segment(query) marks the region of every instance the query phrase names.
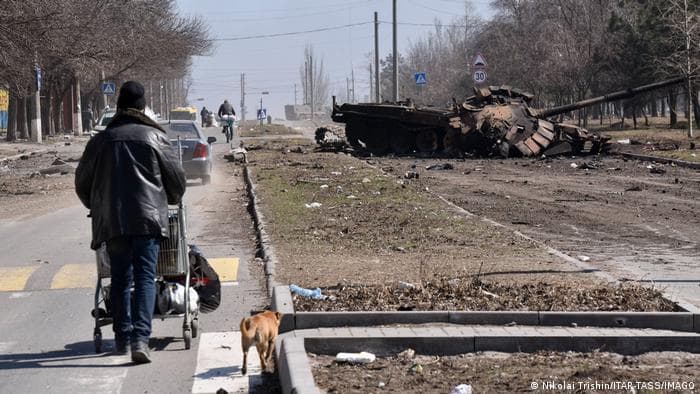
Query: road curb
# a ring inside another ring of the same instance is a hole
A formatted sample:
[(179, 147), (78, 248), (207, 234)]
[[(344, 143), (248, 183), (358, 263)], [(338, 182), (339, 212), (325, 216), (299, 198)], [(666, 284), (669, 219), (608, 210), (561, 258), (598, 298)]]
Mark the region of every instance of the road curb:
[(244, 180), (246, 187), (246, 193), (248, 197), (248, 210), (253, 220), (256, 236), (256, 241), (258, 245), (258, 251), (259, 257), (264, 261), (264, 270), (266, 281), (267, 293), (270, 298), (273, 294), (273, 289), (276, 284), (274, 279), (276, 260), (273, 246), (269, 236), (266, 230), (264, 215), (259, 208), (259, 199), (257, 196), (256, 187), (252, 179), (246, 156), (246, 161), (243, 168)]
[(628, 158), (643, 161), (650, 161), (665, 164), (675, 164), (676, 166), (694, 169), (700, 169), (700, 163), (691, 162), (683, 160), (653, 156), (649, 155), (644, 155), (632, 153), (622, 152), (614, 152), (614, 154)]
[(325, 327), (356, 327), (398, 324), (449, 323), (468, 325), (513, 325), (536, 326), (611, 327), (662, 329), (700, 333), (700, 314), (692, 312), (630, 312), (620, 311), (604, 312), (530, 311), (360, 311), (334, 312), (299, 312), (295, 311), (291, 292), (287, 286), (275, 286), (272, 298), (272, 309), (283, 313), (284, 317), (280, 328), (281, 332), (287, 332), (295, 330)]
[(694, 353), (700, 353), (700, 342), (696, 334), (669, 336), (658, 335), (652, 332), (627, 332), (625, 328), (617, 332), (598, 332), (594, 330), (583, 333), (575, 333), (560, 327), (558, 330), (544, 330), (536, 335), (504, 335), (487, 333), (478, 335), (449, 335), (443, 330), (426, 328), (429, 332), (411, 335), (403, 331), (388, 331), (389, 335), (358, 335), (355, 331), (352, 336), (344, 335), (338, 336), (313, 330), (307, 330), (308, 335), (283, 337), (278, 353), (278, 368), (282, 393), (319, 393), (320, 389), (316, 386), (307, 352), (332, 356), (340, 352), (369, 352), (381, 357), (393, 355), (410, 348), (420, 354), (437, 356), (456, 355), (466, 353), (493, 351), (512, 353), (524, 352), (529, 353), (543, 350), (565, 352), (571, 351), (586, 353), (596, 351), (604, 351), (627, 355), (635, 355), (655, 351), (678, 351)]

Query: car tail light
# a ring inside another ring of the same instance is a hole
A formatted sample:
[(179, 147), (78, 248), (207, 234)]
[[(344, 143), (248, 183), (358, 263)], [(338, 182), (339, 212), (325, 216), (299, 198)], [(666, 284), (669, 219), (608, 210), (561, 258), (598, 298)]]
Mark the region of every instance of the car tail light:
[(208, 155), (208, 146), (204, 144), (198, 143), (197, 144), (193, 153), (193, 158), (206, 158)]

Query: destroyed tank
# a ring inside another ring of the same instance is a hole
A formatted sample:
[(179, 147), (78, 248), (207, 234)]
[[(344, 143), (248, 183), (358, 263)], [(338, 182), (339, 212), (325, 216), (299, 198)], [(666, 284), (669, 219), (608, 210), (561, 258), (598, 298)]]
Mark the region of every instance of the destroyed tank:
[(401, 155), (416, 152), (423, 154), (445, 153), (454, 155), (469, 154), (486, 157), (495, 156), (503, 157), (569, 154), (596, 154), (606, 149), (609, 138), (574, 125), (547, 120), (552, 117), (601, 103), (626, 99), (642, 93), (679, 83), (684, 79), (680, 77), (548, 109), (533, 109), (529, 105), (534, 95), (507, 86), (474, 88), (474, 94), (460, 104), (455, 102), (451, 108), (417, 107), (410, 101), (383, 104), (367, 103), (336, 105), (334, 96), (332, 118), (334, 122), (345, 123), (345, 137), (348, 144), (357, 150), (366, 150), (377, 156), (391, 153)]

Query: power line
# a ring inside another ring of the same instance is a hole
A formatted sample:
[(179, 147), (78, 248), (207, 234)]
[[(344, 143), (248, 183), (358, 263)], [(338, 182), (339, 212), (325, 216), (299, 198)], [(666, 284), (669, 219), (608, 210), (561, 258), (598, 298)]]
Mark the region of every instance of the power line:
[(336, 30), (351, 27), (365, 25), (373, 23), (374, 22), (361, 22), (359, 23), (349, 24), (331, 27), (322, 28), (303, 31), (280, 33), (263, 35), (247, 36), (227, 38), (218, 38), (212, 40), (214, 41), (235, 41), (252, 39), (267, 38), (283, 36), (287, 36), (305, 34), (325, 31)]

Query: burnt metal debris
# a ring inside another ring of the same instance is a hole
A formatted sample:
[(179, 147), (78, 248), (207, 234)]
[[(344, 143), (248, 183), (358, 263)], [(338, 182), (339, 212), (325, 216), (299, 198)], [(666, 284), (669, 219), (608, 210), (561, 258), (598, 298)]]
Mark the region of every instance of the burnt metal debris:
[[(679, 77), (548, 109), (536, 109), (529, 106), (534, 96), (509, 86), (494, 86), (474, 88), (474, 95), (467, 98), (460, 104), (456, 102), (449, 108), (417, 107), (409, 100), (397, 103), (365, 103), (337, 105), (333, 97), (332, 121), (345, 124), (345, 136), (348, 144), (357, 150), (366, 150), (375, 155), (416, 153), (423, 154), (444, 153), (450, 155), (468, 154), (485, 157), (495, 156), (508, 157), (571, 154), (595, 154), (606, 150), (609, 138), (574, 125), (547, 120), (548, 118), (601, 103), (630, 98), (639, 94), (675, 84), (684, 80)], [(320, 136), (327, 136), (328, 128), (317, 133), (317, 141), (322, 145)]]

